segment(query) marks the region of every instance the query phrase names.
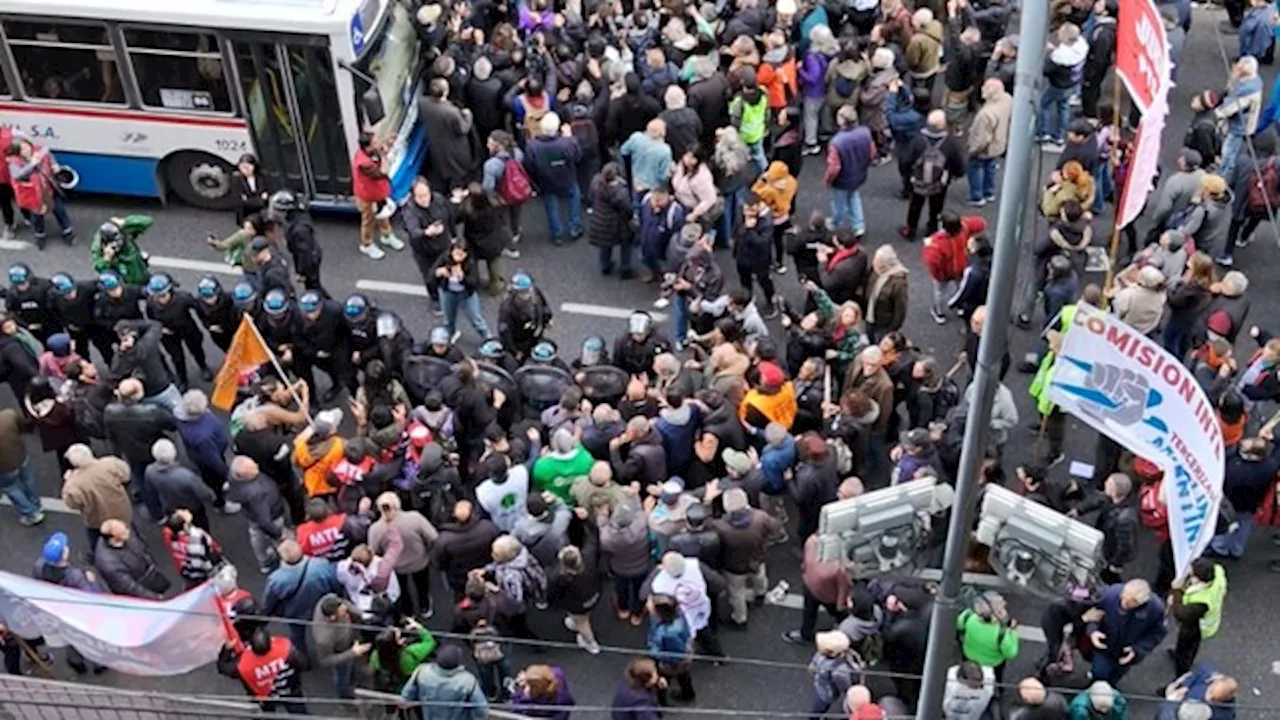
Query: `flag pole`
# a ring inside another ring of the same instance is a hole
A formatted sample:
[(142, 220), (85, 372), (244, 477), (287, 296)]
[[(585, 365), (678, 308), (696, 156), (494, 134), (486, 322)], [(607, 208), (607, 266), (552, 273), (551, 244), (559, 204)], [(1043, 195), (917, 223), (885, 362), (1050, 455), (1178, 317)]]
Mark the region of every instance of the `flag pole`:
[[(1126, 188), (1117, 187), (1116, 179), (1121, 163), (1120, 151), (1121, 143), (1121, 79), (1113, 76), (1113, 88), (1112, 99), (1113, 105), (1112, 132), (1108, 162), (1111, 167), (1112, 187), (1115, 199), (1115, 215), (1109, 245), (1108, 260), (1103, 287), (1104, 291), (1110, 290), (1116, 274), (1115, 269), (1119, 249), (1120, 235), (1122, 228), (1121, 223), (1122, 202), (1128, 184), (1127, 177), (1125, 182)], [(1108, 304), (1104, 293), (1104, 308)]]
[(255, 336), (266, 351), (273, 367), (285, 384), (294, 400), (307, 416), (309, 422), (314, 424), (314, 418), (311, 414), (309, 404), (303, 402), (301, 398), (293, 387), (293, 383), (289, 381), (289, 376), (284, 369), (272, 347), (268, 344), (258, 328), (251, 314), (247, 312), (241, 316), (247, 321)]

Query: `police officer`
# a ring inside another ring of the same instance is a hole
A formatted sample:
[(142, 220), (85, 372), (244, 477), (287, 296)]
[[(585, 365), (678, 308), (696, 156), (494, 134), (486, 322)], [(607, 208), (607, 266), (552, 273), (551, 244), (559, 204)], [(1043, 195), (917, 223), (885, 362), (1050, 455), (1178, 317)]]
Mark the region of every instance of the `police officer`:
[(291, 370), (297, 375), (307, 380), (307, 384), (313, 389), (314, 384), (309, 378), (309, 368), (297, 352), (297, 346), (299, 338), (300, 322), (296, 309), (285, 292), (276, 287), (265, 294), (262, 301), (263, 322), (259, 324), (259, 332), (270, 350), (275, 353), (281, 365)]
[(312, 368), (318, 367), (328, 374), (331, 381), (329, 389), (320, 397), (323, 404), (332, 403), (345, 386), (354, 398), (357, 389), (354, 370), (351, 362), (352, 356), (349, 327), (345, 319), (343, 308), (335, 301), (324, 298), (318, 290), (308, 290), (298, 299), (299, 329), (295, 350), (295, 364), (298, 374), (311, 385), (312, 397), (316, 397)]
[(554, 342), (547, 340), (543, 340), (536, 344), (531, 351), (528, 361), (524, 365), (525, 367), (536, 366), (551, 366), (569, 373), (571, 368), (558, 356), (558, 348)]
[(99, 274), (94, 309), (94, 333), (102, 333), (113, 344), (118, 341), (118, 335), (115, 324), (121, 320), (144, 320), (141, 304), (144, 300), (142, 289), (137, 286), (124, 284), (119, 275), (113, 271), (108, 270)]
[(9, 267), (8, 274), (10, 285), (5, 296), (5, 304), (8, 311), (17, 321), (42, 343), (46, 342), (49, 336), (62, 331), (61, 323), (49, 303), (52, 286), (48, 279), (36, 277), (27, 264), (17, 263)]
[(580, 356), (571, 363), (571, 367), (575, 371), (599, 365), (610, 365), (609, 353), (604, 339), (596, 334), (586, 338), (582, 343)]
[(443, 326), (436, 326), (431, 330), (428, 343), (422, 348), (421, 355), (439, 358), (451, 363), (461, 362), (465, 356), (452, 342), (447, 328)]
[(282, 216), (285, 222), (284, 234), (287, 247), (292, 257), (295, 271), (301, 280), (305, 290), (317, 290), (325, 300), (330, 297), (321, 285), (320, 270), (323, 255), (322, 250), (315, 236), (315, 230), (310, 217), (294, 194), (287, 190), (279, 190), (269, 198), (269, 209)]
[(362, 369), (369, 359), (375, 354), (378, 343), (376, 323), (376, 312), (367, 297), (359, 293), (353, 293), (347, 297), (343, 304), (343, 314), (349, 331), (353, 365), (358, 369)]
[(263, 318), (261, 298), (255, 286), (247, 280), (242, 280), (234, 286), (231, 295), (232, 304), (239, 313), (248, 315), (261, 326)]
[(214, 343), (225, 353), (229, 348), (240, 321), (241, 312), (234, 303), (231, 296), (223, 289), (219, 280), (208, 274), (199, 281), (196, 292), (197, 301), (195, 307), (196, 313)]
[(506, 348), (521, 359), (526, 359), (552, 322), (553, 314), (541, 290), (535, 287), (532, 278), (521, 270), (512, 276), (509, 293), (502, 300), (499, 310), (499, 336)]
[(53, 275), (51, 280), (50, 306), (70, 335), (77, 350), (85, 359), (90, 357), (90, 343), (96, 346), (105, 363), (109, 366), (114, 355), (113, 343), (115, 335), (96, 323), (94, 317), (95, 302), (98, 291), (97, 282), (92, 280), (76, 281), (69, 274), (61, 272)]
[(172, 363), (179, 388), (184, 393), (189, 386), (189, 381), (184, 345), (201, 371), (201, 378), (206, 381), (212, 380), (213, 375), (207, 363), (203, 347), (204, 337), (196, 318), (197, 302), (190, 293), (178, 289), (171, 276), (166, 273), (156, 273), (151, 276), (147, 288), (146, 314), (148, 318), (159, 323), (162, 329), (162, 344)]
[(490, 339), (482, 343), (478, 352), (479, 359), (498, 367), (508, 373), (514, 373), (521, 365), (512, 354), (508, 352), (502, 342), (496, 339)]
[(619, 338), (615, 341), (613, 354), (614, 364), (631, 375), (651, 375), (653, 361), (659, 354), (671, 351), (672, 344), (663, 334), (653, 328), (653, 317), (645, 311), (635, 311), (630, 317), (628, 323), (628, 334)]
[[(288, 267), (284, 259), (278, 255), (275, 249), (277, 245), (267, 236), (260, 236), (253, 239), (250, 245), (250, 252), (254, 255), (256, 270), (246, 274), (246, 278), (253, 284), (258, 293), (264, 297), (273, 290), (281, 290), (287, 299), (293, 297), (293, 288)], [(270, 225), (274, 223), (270, 232), (278, 232), (279, 223), (271, 219), (264, 219), (264, 223)]]

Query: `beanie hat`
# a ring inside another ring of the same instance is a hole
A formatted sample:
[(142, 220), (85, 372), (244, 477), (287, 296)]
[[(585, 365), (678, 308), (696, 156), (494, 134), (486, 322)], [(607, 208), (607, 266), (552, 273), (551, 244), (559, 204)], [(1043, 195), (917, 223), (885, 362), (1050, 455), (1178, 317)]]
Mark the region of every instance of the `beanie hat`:
[(436, 657), (436, 663), (439, 668), (446, 670), (451, 670), (460, 666), (462, 662), (462, 652), (459, 646), (451, 644), (442, 646), (437, 652)]
[(758, 369), (760, 382), (760, 386), (771, 388), (779, 388), (785, 383), (785, 376), (781, 369), (775, 364), (770, 362), (759, 363)]

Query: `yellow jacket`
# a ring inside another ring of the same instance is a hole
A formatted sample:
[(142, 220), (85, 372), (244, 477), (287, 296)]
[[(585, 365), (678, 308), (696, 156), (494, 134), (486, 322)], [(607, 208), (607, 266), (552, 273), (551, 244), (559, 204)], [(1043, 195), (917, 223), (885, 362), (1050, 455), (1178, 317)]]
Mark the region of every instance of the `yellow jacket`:
[(773, 161), (764, 174), (753, 185), (751, 189), (769, 208), (773, 214), (775, 222), (789, 219), (798, 186), (796, 178), (790, 175), (786, 164), (780, 161)]

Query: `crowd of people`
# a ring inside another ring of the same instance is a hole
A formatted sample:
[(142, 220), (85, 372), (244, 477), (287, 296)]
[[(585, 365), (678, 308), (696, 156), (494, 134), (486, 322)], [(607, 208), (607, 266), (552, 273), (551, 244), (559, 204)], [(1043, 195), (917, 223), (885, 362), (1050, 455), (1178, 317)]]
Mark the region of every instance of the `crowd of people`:
[[(217, 665), (266, 708), (305, 713), (304, 669), (322, 667), (342, 699), (359, 684), (395, 692), (424, 719), (482, 717), (493, 702), (532, 717), (568, 718), (576, 702), (563, 667), (541, 662), (514, 671), (514, 648), (542, 642), (529, 618), (554, 606), (582, 652), (600, 654), (592, 612), (605, 599), (619, 624), (643, 629), (644, 651), (629, 664), (612, 700), (614, 719), (652, 720), (671, 702), (695, 702), (694, 670), (721, 657), (720, 628), (744, 628), (769, 587), (768, 548), (793, 543), (802, 558), (802, 623), (782, 640), (812, 647), (812, 711), (865, 720), (908, 714), (917, 700), (933, 599), (925, 584), (851, 578), (842, 563), (819, 562), (817, 532), (822, 506), (911, 479), (938, 478), (925, 553), (940, 562), (972, 390), (956, 382), (985, 325), (994, 241), (983, 218), (957, 210), (950, 185), (966, 180), (968, 206), (991, 203), (1009, 136), (1018, 36), (1010, 33), (1011, 2), (765, 2), (558, 5), (539, 0), (513, 6), (425, 3), (415, 14), (431, 62), (419, 113), (431, 136), (430, 162), (399, 209), (391, 200), (384, 147), (365, 134), (351, 168), (365, 256), (409, 250), (441, 323), (418, 341), (402, 318), (361, 293), (334, 299), (321, 284), (322, 250), (303, 200), (259, 177), (251, 155), (237, 166), (237, 232), (208, 243), (245, 274), (232, 288), (207, 275), (189, 292), (150, 267), (139, 240), (153, 222), (145, 214), (108, 219), (91, 239), (95, 277), (40, 276), (22, 261), (10, 264), (0, 331), (0, 370), (19, 406), (0, 411), (0, 486), (25, 526), (45, 520), (24, 433), (34, 432), (63, 469), (61, 500), (83, 520), (84, 537), (52, 534), (35, 560), (35, 577), (84, 591), (159, 599), (179, 590), (141, 537), (157, 526), (184, 588), (215, 581), (236, 627)], [(1003, 359), (980, 482), (1005, 484), (1059, 512), (1091, 523), (1105, 535), (1100, 583), (1054, 600), (1040, 619), (1048, 644), (1034, 675), (1015, 684), (1003, 671), (1021, 653), (1016, 621), (998, 593), (975, 594), (957, 620), (961, 662), (949, 670), (942, 718), (1090, 718), (1131, 717), (1117, 683), (1177, 629), (1161, 719), (1233, 719), (1237, 683), (1196, 658), (1221, 625), (1229, 559), (1241, 557), (1252, 525), (1275, 522), (1274, 481), (1280, 462), (1269, 416), (1280, 396), (1280, 341), (1249, 321), (1249, 282), (1232, 257), (1280, 204), (1276, 98), (1264, 107), (1257, 63), (1271, 45), (1275, 8), (1259, 0), (1239, 17), (1240, 54), (1225, 88), (1200, 91), (1177, 164), (1158, 184), (1109, 285), (1093, 283), (1102, 212), (1123, 187), (1133, 138), (1101, 90), (1115, 61), (1116, 0), (1055, 2), (1036, 132), (1053, 169), (1038, 199), (1039, 224), (1016, 320), (1039, 331), (1038, 351), (1023, 359), (1038, 417), (1020, 418)], [(1218, 536), (1187, 577), (1175, 578), (1165, 482), (1158, 467), (1099, 435), (1091, 479), (1063, 473), (1067, 421), (1044, 387), (1078, 302), (1104, 306), (1189, 365), (1217, 408), (1228, 452)], [(669, 331), (638, 309), (619, 338), (589, 337), (571, 358), (549, 336), (554, 311), (529, 272), (504, 272), (532, 219), (521, 209), (537, 197), (554, 246), (588, 238), (601, 273), (653, 284), (655, 308), (671, 308)], [(41, 248), (49, 212), (74, 243), (51, 153), (15, 134), (3, 172)], [(906, 322), (910, 276), (899, 254), (917, 248), (931, 285), (930, 317), (941, 326), (958, 319), (965, 337), (959, 361), (917, 348)], [(243, 377), (230, 415), (211, 410), (207, 385), (234, 335), (246, 315), (276, 360)], [(906, 209), (895, 240), (871, 248), (859, 188), (893, 161)], [(831, 210), (798, 218), (795, 203), (804, 158), (820, 155)], [(209, 523), (214, 513), (242, 515), (253, 558), (227, 558)], [(1004, 446), (1030, 419), (1041, 436), (1026, 460), (1006, 468)], [(1160, 6), (1177, 57), (1190, 21), (1189, 7)], [(1052, 687), (1071, 675), (1080, 652), (1093, 682), (1069, 701)], [(1133, 569), (1141, 542), (1160, 544), (1158, 574), (1143, 580)], [(434, 624), (433, 584), (453, 598), (449, 625)], [(237, 580), (254, 566), (267, 580), (256, 599)], [(804, 302), (791, 304), (775, 283), (794, 272)], [(473, 352), (460, 346), (459, 309), (480, 338)], [(501, 298), (496, 329), (481, 314), (483, 291)], [(14, 637), (1, 634), (10, 673), (21, 667)], [(66, 659), (77, 672), (105, 671), (71, 650)], [(6, 227), (21, 225), (5, 195)], [(817, 631), (821, 608), (835, 626)]]

